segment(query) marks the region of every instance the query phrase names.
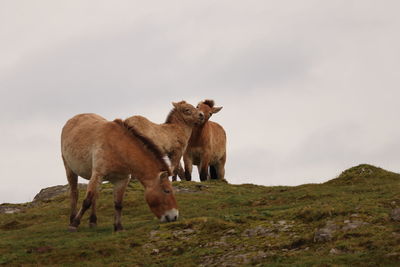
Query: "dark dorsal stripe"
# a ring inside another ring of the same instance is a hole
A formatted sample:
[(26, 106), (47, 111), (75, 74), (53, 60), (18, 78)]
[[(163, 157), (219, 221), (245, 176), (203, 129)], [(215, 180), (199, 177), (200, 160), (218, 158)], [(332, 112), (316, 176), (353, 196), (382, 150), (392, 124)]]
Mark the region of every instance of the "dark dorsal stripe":
[(175, 115), (177, 111), (176, 108), (173, 108), (169, 113), (166, 119), (165, 123), (172, 123), (172, 119)]
[(164, 171), (168, 171), (169, 175), (171, 175), (169, 166), (167, 164), (164, 160), (163, 158), (164, 156), (160, 149), (158, 147), (152, 140), (145, 136), (141, 134), (133, 127), (125, 123), (123, 120), (119, 119), (115, 119), (114, 122), (118, 124), (122, 127), (126, 129), (130, 134), (141, 142), (145, 148), (147, 148), (155, 157), (159, 162), (161, 164), (163, 172)]

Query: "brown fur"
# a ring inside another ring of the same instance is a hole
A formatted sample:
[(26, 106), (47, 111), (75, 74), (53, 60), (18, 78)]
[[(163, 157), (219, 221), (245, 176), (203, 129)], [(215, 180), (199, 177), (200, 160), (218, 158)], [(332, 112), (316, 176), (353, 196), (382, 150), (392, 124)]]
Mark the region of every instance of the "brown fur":
[(142, 135), (133, 127), (129, 126), (126, 122), (121, 120), (122, 119), (116, 119), (113, 121), (119, 124), (128, 130), (133, 136), (137, 138), (155, 155), (157, 160), (160, 162), (161, 166), (163, 166), (163, 170), (168, 171), (171, 176), (169, 165), (168, 167), (167, 163), (164, 161), (163, 157), (164, 155), (154, 142), (150, 139)]
[[(166, 155), (171, 159), (171, 167), (173, 174), (173, 180), (176, 180), (176, 176), (178, 171), (179, 162), (184, 152), (192, 132), (193, 126), (203, 122), (204, 118), (204, 114), (190, 104), (186, 103), (185, 100), (177, 103), (173, 103), (174, 108), (169, 113), (164, 124), (156, 124), (141, 116), (133, 116), (127, 119), (126, 122), (129, 126), (133, 128), (142, 135), (147, 137), (153, 141), (161, 150)], [(184, 174), (179, 174), (182, 179)]]
[[(172, 191), (172, 187), (168, 179), (169, 169), (161, 157), (161, 152), (151, 141), (137, 133), (121, 120), (110, 122), (95, 114), (81, 114), (75, 116), (68, 121), (63, 128), (61, 138), (61, 150), (68, 181), (70, 186), (71, 204), (70, 230), (76, 230), (85, 211), (91, 207), (90, 225), (95, 226), (97, 221), (96, 212), (96, 201), (98, 197), (99, 187), (104, 179), (114, 184), (114, 200), (115, 212), (114, 227), (116, 231), (122, 230), (121, 217), (123, 195), (132, 176), (137, 179), (145, 186), (145, 198), (152, 212), (160, 219), (169, 221), (177, 219), (177, 205)], [(86, 195), (81, 208), (77, 213), (77, 202), (78, 198), (77, 181), (78, 176), (89, 180)]]
[(214, 100), (206, 100), (199, 103), (197, 107), (205, 116), (205, 122), (202, 124), (193, 128), (192, 134), (189, 140), (188, 145), (184, 154), (185, 172), (185, 176), (186, 180), (191, 180), (192, 165), (198, 166), (199, 174), (201, 181), (207, 180), (209, 176), (208, 169), (210, 167), (211, 179), (219, 179), (224, 180), (225, 173), (226, 151), (226, 134), (223, 128), (217, 123), (208, 120), (214, 114), (220, 111), (223, 107), (214, 107)]

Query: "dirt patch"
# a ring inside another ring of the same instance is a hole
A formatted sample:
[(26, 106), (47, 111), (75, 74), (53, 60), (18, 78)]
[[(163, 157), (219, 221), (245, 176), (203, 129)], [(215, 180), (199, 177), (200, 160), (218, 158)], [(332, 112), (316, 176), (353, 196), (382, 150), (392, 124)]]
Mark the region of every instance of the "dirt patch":
[(0, 226), (0, 229), (3, 230), (15, 230), (25, 228), (31, 225), (29, 224), (20, 223), (19, 221), (15, 220), (14, 220)]

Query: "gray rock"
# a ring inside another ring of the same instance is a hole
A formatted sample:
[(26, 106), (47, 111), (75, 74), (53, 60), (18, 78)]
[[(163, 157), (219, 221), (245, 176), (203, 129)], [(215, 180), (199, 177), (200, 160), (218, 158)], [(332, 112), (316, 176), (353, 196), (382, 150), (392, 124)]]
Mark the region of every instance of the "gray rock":
[(333, 235), (339, 228), (339, 226), (333, 222), (332, 221), (328, 221), (324, 227), (320, 229), (317, 230), (314, 235), (314, 242), (326, 242), (332, 240), (333, 236)]
[(400, 208), (396, 208), (392, 210), (391, 215), (391, 219), (395, 221), (400, 221)]
[(258, 226), (254, 228), (246, 229), (242, 234), (242, 236), (252, 237), (257, 236), (265, 236), (274, 234), (271, 232), (274, 230), (260, 226)]
[(200, 192), (205, 190), (209, 188), (209, 186), (200, 184), (197, 184), (196, 183), (195, 188), (187, 188), (183, 186), (177, 186), (172, 189), (174, 189), (174, 193), (178, 193), (177, 194), (181, 193), (185, 194), (186, 193), (200, 193)]
[(342, 230), (346, 231), (355, 229), (361, 226), (365, 225), (369, 224), (368, 223), (361, 221), (353, 221), (347, 220), (346, 219), (345, 224), (342, 228)]
[(236, 230), (235, 229), (231, 229), (227, 231), (226, 234), (231, 235), (236, 234)]
[(155, 239), (159, 239), (159, 237), (160, 231), (155, 230), (151, 230), (153, 231), (150, 231), (150, 239), (154, 240)]
[(343, 253), (342, 251), (336, 248), (332, 248), (329, 253), (333, 255), (339, 255)]
[(23, 209), (20, 207), (15, 206), (6, 204), (2, 204), (1, 206), (0, 204), (0, 214), (9, 214), (18, 213), (22, 211)]
[(174, 231), (173, 230), (172, 235), (176, 238), (186, 240), (190, 238), (190, 234), (191, 235), (195, 233), (195, 230), (189, 228), (187, 229), (180, 230)]
[[(33, 202), (42, 201), (46, 202), (47, 201), (51, 200), (51, 199), (61, 195), (66, 194), (69, 190), (69, 185), (56, 185), (58, 186), (54, 186), (42, 189), (38, 194), (34, 197)], [(78, 189), (86, 189), (86, 184), (78, 184)]]

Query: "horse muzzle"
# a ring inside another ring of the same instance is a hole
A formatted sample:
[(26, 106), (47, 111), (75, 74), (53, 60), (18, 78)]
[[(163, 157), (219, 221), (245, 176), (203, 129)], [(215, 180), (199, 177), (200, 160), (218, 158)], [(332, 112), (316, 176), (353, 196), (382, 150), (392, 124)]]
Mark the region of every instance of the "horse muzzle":
[(161, 216), (160, 221), (163, 222), (172, 222), (177, 220), (179, 216), (179, 211), (177, 209), (173, 208), (174, 209), (169, 210), (163, 215)]

